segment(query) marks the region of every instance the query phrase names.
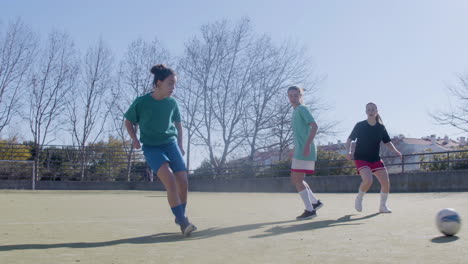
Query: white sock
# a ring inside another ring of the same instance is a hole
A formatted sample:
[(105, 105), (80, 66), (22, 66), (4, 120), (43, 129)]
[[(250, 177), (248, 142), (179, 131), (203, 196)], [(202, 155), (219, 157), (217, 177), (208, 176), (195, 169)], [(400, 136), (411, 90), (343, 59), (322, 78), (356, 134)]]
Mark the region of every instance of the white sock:
[(361, 200), (366, 192), (362, 192), (359, 188), (358, 196)]
[(381, 196), (380, 205), (381, 207), (386, 206), (386, 203), (388, 196), (389, 193), (385, 193), (381, 192), (380, 195)]
[(300, 195), (302, 199), (305, 206), (305, 209), (308, 211), (312, 211), (314, 210), (308, 193), (307, 188), (299, 192)]
[(312, 204), (316, 204), (318, 201), (317, 197), (315, 195), (311, 190), (312, 189), (306, 188), (309, 198), (312, 203)]

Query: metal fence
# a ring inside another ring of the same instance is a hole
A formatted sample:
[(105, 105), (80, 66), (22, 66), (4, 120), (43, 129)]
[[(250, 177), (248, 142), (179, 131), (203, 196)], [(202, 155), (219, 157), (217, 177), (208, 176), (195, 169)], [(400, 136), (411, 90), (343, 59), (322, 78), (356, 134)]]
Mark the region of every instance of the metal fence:
[[(81, 148), (74, 146), (44, 146), (36, 149), (32, 145), (0, 143), (0, 180), (27, 180), (40, 181), (150, 181), (157, 179), (147, 165), (141, 152), (125, 147), (94, 146)], [(468, 150), (407, 154), (401, 159), (397, 157), (382, 157), (390, 173), (407, 173), (425, 171), (468, 169)], [(200, 168), (188, 171), (192, 179), (203, 178), (213, 179), (283, 177), (288, 176), (290, 171), (290, 161), (283, 161), (266, 165), (256, 165), (246, 162), (236, 166), (228, 166), (221, 168)], [(352, 161), (342, 160), (317, 160), (315, 176), (327, 175), (355, 175), (356, 171)]]
[[(429, 171), (451, 170), (468, 169), (468, 150), (458, 150), (456, 151), (432, 152), (415, 153), (403, 155), (402, 160), (397, 156), (387, 156), (382, 158), (390, 174), (402, 173), (400, 174)], [(223, 178), (282, 177), (289, 176), (291, 165), (291, 161), (283, 161), (266, 165), (254, 165), (246, 163), (241, 165), (218, 168), (201, 168), (191, 171), (191, 178)], [(357, 171), (353, 162), (345, 159), (333, 160), (319, 160), (316, 161), (315, 176), (342, 175), (356, 175)]]
[[(35, 173), (33, 177), (36, 181), (145, 181), (152, 181), (154, 178), (144, 159), (141, 151), (136, 151), (133, 149), (121, 147), (97, 146), (79, 148), (75, 146), (44, 146), (40, 148), (34, 148), (34, 146), (19, 144), (0, 144), (0, 180), (23, 180), (31, 178), (31, 173)], [(26, 167), (24, 161), (30, 161)], [(33, 166), (34, 171), (27, 167)]]

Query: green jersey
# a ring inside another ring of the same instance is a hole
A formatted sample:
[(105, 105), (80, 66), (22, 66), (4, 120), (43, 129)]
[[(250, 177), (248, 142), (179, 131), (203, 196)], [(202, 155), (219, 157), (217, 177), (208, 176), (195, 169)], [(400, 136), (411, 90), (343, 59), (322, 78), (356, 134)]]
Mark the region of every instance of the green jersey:
[(311, 151), (309, 156), (304, 156), (303, 151), (311, 130), (310, 123), (315, 123), (314, 119), (307, 107), (301, 104), (294, 109), (292, 119), (292, 125), (294, 141), (294, 159), (301, 160), (317, 161), (316, 147), (313, 141), (311, 144)]
[(180, 122), (181, 120), (180, 114), (177, 103), (174, 98), (168, 97), (161, 100), (157, 100), (152, 97), (150, 92), (147, 94), (139, 97), (135, 100), (127, 111), (124, 116), (128, 120), (139, 125), (140, 135), (140, 140), (143, 145), (155, 146), (169, 143), (177, 139), (177, 130), (175, 127), (174, 122)]

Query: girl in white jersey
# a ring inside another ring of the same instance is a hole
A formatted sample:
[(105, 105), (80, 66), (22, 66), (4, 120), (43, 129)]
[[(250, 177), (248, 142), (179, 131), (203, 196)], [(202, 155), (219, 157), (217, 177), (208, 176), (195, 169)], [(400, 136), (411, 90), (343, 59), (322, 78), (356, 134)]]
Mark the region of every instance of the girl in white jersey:
[(324, 205), (315, 195), (311, 190), (309, 186), (304, 180), (306, 174), (314, 173), (315, 167), (315, 162), (317, 158), (315, 145), (313, 141), (317, 132), (318, 127), (308, 108), (303, 103), (303, 89), (296, 86), (288, 87), (288, 97), (291, 104), (294, 109), (292, 120), (292, 125), (294, 141), (294, 151), (291, 169), (291, 179), (305, 205), (305, 209), (303, 213), (295, 218), (298, 220), (303, 220), (310, 219), (316, 216), (316, 211)]

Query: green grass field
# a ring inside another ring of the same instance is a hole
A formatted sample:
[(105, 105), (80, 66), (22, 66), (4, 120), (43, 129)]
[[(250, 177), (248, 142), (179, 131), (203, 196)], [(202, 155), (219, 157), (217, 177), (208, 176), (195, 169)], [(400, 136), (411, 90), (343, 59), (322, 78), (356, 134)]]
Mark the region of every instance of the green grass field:
[(317, 194), (325, 204), (315, 219), (295, 222), (295, 217), (303, 211), (302, 202), (296, 193), (190, 193), (188, 211), (191, 220), (199, 229), (188, 238), (183, 238), (174, 222), (164, 192), (122, 191), (0, 191), (0, 264), (106, 263), (328, 263), (468, 263), (468, 230), (464, 225), (455, 237), (444, 237), (435, 228), (435, 215), (440, 209), (448, 207), (456, 209), (464, 220), (468, 218), (468, 193), (399, 193), (389, 195), (389, 205), (393, 210), (393, 214), (377, 214), (379, 194), (369, 194), (365, 196), (363, 213), (354, 212), (354, 194)]

